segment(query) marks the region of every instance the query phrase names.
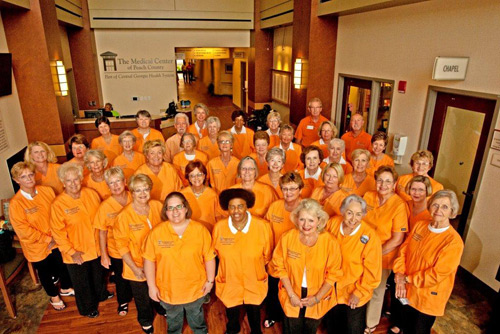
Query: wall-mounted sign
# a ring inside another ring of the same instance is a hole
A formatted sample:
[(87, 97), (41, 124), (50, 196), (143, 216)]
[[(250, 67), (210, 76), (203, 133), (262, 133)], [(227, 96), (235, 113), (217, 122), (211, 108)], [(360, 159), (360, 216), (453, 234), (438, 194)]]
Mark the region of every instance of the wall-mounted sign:
[(233, 58), (237, 59), (241, 59), (245, 58), (245, 52), (234, 52), (233, 54)]
[(467, 57), (436, 57), (434, 64), (432, 79), (435, 80), (465, 80), (469, 58)]
[(230, 57), (229, 48), (176, 48), (176, 53), (185, 53), (185, 59), (226, 59)]

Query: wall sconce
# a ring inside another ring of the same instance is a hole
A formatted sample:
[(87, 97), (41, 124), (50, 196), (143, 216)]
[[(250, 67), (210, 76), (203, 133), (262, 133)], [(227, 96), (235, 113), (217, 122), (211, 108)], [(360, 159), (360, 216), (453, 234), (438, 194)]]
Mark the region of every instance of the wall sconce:
[(54, 83), (55, 90), (57, 95), (62, 96), (67, 96), (68, 94), (68, 89), (69, 91), (68, 85), (65, 67), (62, 61), (58, 60), (58, 61), (51, 61), (53, 79)]
[(306, 88), (306, 81), (307, 75), (306, 77), (307, 67), (307, 60), (299, 58), (297, 58), (294, 65), (294, 79), (293, 77), (294, 87), (297, 89)]

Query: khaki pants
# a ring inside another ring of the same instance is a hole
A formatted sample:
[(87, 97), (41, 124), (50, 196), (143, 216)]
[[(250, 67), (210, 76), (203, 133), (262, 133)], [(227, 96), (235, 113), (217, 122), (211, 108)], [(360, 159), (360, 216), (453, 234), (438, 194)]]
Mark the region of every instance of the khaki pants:
[(382, 269), (382, 275), (380, 285), (374, 290), (373, 295), (367, 306), (366, 321), (366, 325), (370, 328), (374, 327), (378, 325), (380, 320), (386, 287), (386, 283), (391, 271), (390, 269)]

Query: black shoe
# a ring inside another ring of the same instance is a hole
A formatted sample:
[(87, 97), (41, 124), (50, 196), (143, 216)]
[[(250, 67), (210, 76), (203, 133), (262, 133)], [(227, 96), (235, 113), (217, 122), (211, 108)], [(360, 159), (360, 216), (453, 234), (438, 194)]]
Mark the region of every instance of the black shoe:
[(146, 329), (142, 326), (141, 327), (144, 333), (149, 334), (153, 334), (154, 332), (154, 327), (151, 325), (150, 327)]
[(114, 297), (114, 294), (108, 291), (106, 291), (106, 295), (102, 298), (101, 298), (100, 302), (105, 301)]
[(99, 316), (99, 312), (100, 311), (97, 310), (93, 311), (90, 313), (86, 315), (86, 317), (91, 318), (97, 318)]

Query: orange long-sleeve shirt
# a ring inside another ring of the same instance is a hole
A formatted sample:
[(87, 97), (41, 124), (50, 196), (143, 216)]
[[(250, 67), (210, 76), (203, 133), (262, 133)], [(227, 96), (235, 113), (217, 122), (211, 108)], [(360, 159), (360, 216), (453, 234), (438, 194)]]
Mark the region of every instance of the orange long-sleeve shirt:
[(209, 160), (210, 160), (216, 157), (220, 156), (220, 152), (217, 141), (216, 140), (213, 144), (211, 140), (208, 136), (205, 136), (198, 141), (197, 145), (197, 149), (203, 152), (207, 155), (208, 159)]
[(206, 126), (202, 129), (200, 129), (201, 131), (201, 136), (200, 133), (199, 133), (195, 123), (193, 123), (188, 127), (187, 132), (194, 134), (197, 139), (203, 138), (204, 136), (208, 136), (208, 130)]
[(457, 269), (463, 252), (464, 245), (460, 236), (451, 226), (443, 232), (439, 233), (430, 229), (428, 221), (420, 221), (415, 227), (400, 248), (400, 253), (394, 264), (394, 272), (407, 275), (409, 283), (406, 284), (407, 296), (411, 306), (423, 313), (434, 316), (442, 316), (447, 302), (451, 294)]
[[(124, 207), (117, 201), (112, 197), (110, 197), (102, 202), (96, 214), (94, 221), (94, 226), (99, 230), (107, 231), (107, 247), (109, 256), (120, 259), (121, 255), (119, 252), (114, 236), (113, 229), (116, 223), (118, 215)], [(131, 203), (133, 197), (127, 192), (127, 204)]]
[(129, 160), (122, 154), (116, 157), (112, 164), (113, 167), (120, 167), (125, 175), (125, 180), (128, 180), (135, 172), (140, 166), (146, 163), (146, 160), (143, 154), (135, 151), (133, 156), (132, 161)]
[(345, 190), (341, 189), (335, 192), (326, 199), (322, 201), (319, 200), (323, 197), (325, 191), (324, 186), (322, 186), (315, 189), (312, 193), (310, 198), (317, 200), (323, 207), (323, 208), (328, 214), (331, 217), (335, 215), (341, 215), (340, 211), (340, 207), (342, 202), (348, 195), (348, 194)]
[(355, 182), (353, 178), (352, 174), (346, 174), (342, 186), (343, 189), (350, 194), (355, 194), (359, 196), (363, 197), (366, 192), (371, 191), (376, 191), (376, 182), (373, 176), (367, 175), (363, 181), (358, 187)]
[(240, 161), (236, 158), (231, 156), (231, 159), (226, 167), (219, 156), (209, 161), (207, 165), (208, 174), (211, 187), (219, 194), (219, 193), (235, 184), (237, 179), (237, 168)]
[(257, 153), (253, 153), (249, 155), (256, 161), (258, 170), (258, 176), (260, 177), (268, 173), (269, 172), (268, 165), (267, 161), (259, 161), (261, 160), (257, 157)]
[(195, 221), (191, 220), (188, 225), (181, 238), (173, 229), (171, 223), (167, 221), (159, 224), (150, 232), (143, 245), (143, 258), (156, 263), (156, 277), (155, 281), (160, 293), (160, 299), (166, 303), (175, 305), (189, 303), (194, 301), (202, 297), (202, 288), (207, 280), (207, 276), (205, 268), (205, 263), (215, 258), (215, 253), (212, 247), (210, 234), (202, 224)]
[(246, 228), (241, 231), (234, 229), (235, 233), (229, 228), (229, 219), (223, 219), (216, 224), (212, 233), (213, 247), (220, 261), (216, 281), (216, 295), (224, 304), (228, 308), (243, 304), (260, 305), (266, 296), (268, 288), (268, 277), (265, 266), (271, 260), (272, 246), (272, 233), (269, 223), (259, 218), (250, 216)]
[(303, 169), (299, 171), (300, 176), (301, 176), (304, 183), (304, 187), (301, 192), (301, 197), (304, 198), (310, 198), (314, 190), (318, 188), (324, 186), (324, 184), (321, 178), (321, 175), (319, 174), (317, 179), (311, 176), (312, 177), (306, 177), (305, 173), (306, 169)]
[[(172, 164), (176, 169), (178, 174), (181, 179), (182, 182), (185, 187), (189, 185), (188, 181), (185, 177), (185, 169), (188, 164), (191, 161), (187, 159), (184, 151), (178, 153), (174, 156)], [(208, 159), (205, 153), (201, 152), (202, 151), (195, 150), (195, 156), (193, 160), (198, 160), (200, 161), (206, 166), (208, 162)]]
[[(407, 174), (400, 176), (397, 182), (396, 189), (396, 193), (402, 198), (406, 201), (412, 200), (411, 199), (411, 195), (407, 194), (405, 190), (407, 185), (410, 181), (416, 174), (410, 173), (412, 174)], [(444, 189), (443, 185), (435, 180), (431, 177), (427, 176), (429, 178), (432, 188), (432, 194), (436, 193), (437, 191), (442, 190)]]
[(367, 171), (368, 174), (373, 176), (375, 172), (379, 167), (384, 166), (390, 166), (394, 167), (394, 159), (386, 154), (383, 154), (383, 155), (382, 159), (378, 160), (376, 160), (372, 157), (370, 160), (369, 168), (368, 166)]
[[(342, 261), (341, 250), (339, 244), (331, 234), (327, 232), (320, 233), (317, 241), (315, 245), (311, 247), (304, 245), (299, 239), (300, 232), (296, 229), (292, 229), (284, 234), (280, 240), (274, 251), (272, 260), (269, 267), (269, 272), (273, 277), (282, 278), (289, 278), (293, 290), (297, 296), (301, 296), (301, 289), (304, 273), (306, 271), (306, 276), (308, 295), (315, 295), (325, 282), (334, 287), (335, 283), (342, 277), (341, 265)], [(331, 289), (316, 305), (306, 308), (305, 318), (319, 319), (328, 312), (331, 308), (337, 304), (337, 299), (335, 289)], [(280, 284), (278, 296), (282, 307), (287, 317), (292, 317), (297, 318), (299, 314), (300, 308), (292, 306), (285, 288)]]
[(295, 138), (302, 141), (301, 143), (303, 147), (309, 146), (315, 141), (319, 140), (318, 130), (321, 123), (329, 120), (321, 114), (317, 122), (313, 121), (310, 115), (301, 120), (298, 125), (295, 134)]
[[(269, 207), (272, 203), (278, 199), (278, 196), (274, 190), (274, 188), (266, 184), (256, 181), (253, 186), (252, 191), (255, 195), (255, 203), (253, 207), (248, 210), (252, 215), (261, 218), (263, 218), (267, 212)], [(229, 188), (243, 188), (241, 183), (238, 183), (233, 186)]]
[(283, 198), (283, 194), (280, 185), (279, 187), (279, 182), (278, 185), (276, 187), (273, 185), (269, 176), (269, 173), (267, 173), (262, 176), (261, 175), (258, 179), (259, 182), (266, 184), (270, 186), (275, 190), (278, 197), (278, 198), (282, 199)]
[(53, 236), (62, 254), (63, 262), (69, 264), (73, 264), (74, 262), (71, 256), (78, 251), (83, 252), (82, 257), (84, 261), (94, 260), (100, 255), (100, 251), (97, 231), (94, 227), (93, 220), (100, 204), (100, 199), (98, 194), (93, 190), (82, 186), (80, 198), (75, 199), (65, 193), (60, 194), (54, 201), (51, 207), (50, 224)]
[(408, 217), (409, 231), (410, 231), (415, 227), (416, 223), (423, 220), (430, 221), (432, 220), (432, 217), (427, 209), (417, 214), (414, 214), (413, 209), (413, 201), (411, 200), (407, 202), (408, 208)]
[(177, 133), (170, 137), (166, 140), (165, 145), (166, 150), (164, 156), (164, 161), (169, 162), (167, 163), (172, 163), (173, 159), (175, 155), (183, 150), (180, 146), (180, 144), (182, 136)]
[(220, 213), (218, 203), (218, 195), (212, 188), (206, 187), (201, 195), (197, 199), (191, 187), (186, 187), (181, 190), (181, 192), (186, 198), (191, 207), (192, 213), (191, 219), (198, 222), (202, 223), (211, 233)]
[(111, 140), (108, 145), (102, 136), (93, 139), (91, 143), (91, 149), (101, 149), (106, 156), (108, 160), (108, 164), (111, 164), (117, 156), (121, 154), (123, 150), (119, 142), (119, 136), (112, 134)]
[(265, 219), (270, 223), (273, 234), (274, 240), (274, 245), (277, 245), (283, 234), (291, 229), (295, 228), (295, 224), (291, 221), (290, 216), (291, 212), (287, 211), (285, 208), (285, 203), (283, 199), (279, 199), (271, 204), (266, 214)]
[[(294, 143), (290, 143), (290, 145), (294, 148), (292, 149), (290, 148), (285, 151), (285, 155), (286, 159), (283, 169), (283, 173), (290, 172), (294, 172), (303, 169), (304, 167), (303, 163), (300, 160), (300, 156), (302, 152), (302, 147), (299, 145)], [(278, 146), (283, 149), (282, 145)]]
[(132, 130), (132, 132), (136, 138), (136, 142), (133, 148), (134, 150), (138, 152), (143, 153), (143, 146), (146, 141), (151, 140), (159, 140), (164, 143), (166, 141), (165, 140), (162, 133), (156, 129), (150, 128), (150, 131), (146, 138), (140, 133), (139, 132), (137, 128)]
[(348, 304), (351, 293), (359, 298), (358, 308), (364, 305), (371, 299), (374, 289), (380, 284), (382, 271), (382, 249), (380, 240), (375, 231), (364, 222), (360, 223), (359, 227), (354, 230), (350, 235), (345, 235), (342, 226), (343, 217), (339, 216), (330, 219), (327, 225), (327, 230), (336, 238), (340, 245), (342, 254), (342, 269), (343, 275), (337, 284), (337, 296), (339, 304)]
[(47, 257), (52, 250), (47, 247), (52, 240), (52, 234), (49, 223), (50, 217), (50, 207), (56, 196), (52, 188), (47, 186), (36, 186), (37, 195), (31, 199), (26, 198), (19, 190), (10, 201), (9, 206), (9, 219), (20, 241), (24, 254), (28, 261), (33, 262), (41, 261)]
[(372, 136), (364, 131), (362, 130), (358, 136), (354, 136), (351, 130), (340, 137), (345, 143), (345, 155), (348, 161), (351, 161), (351, 155), (354, 150), (358, 149), (362, 149), (371, 150), (371, 140)]
[(54, 191), (56, 195), (60, 194), (64, 191), (64, 187), (57, 174), (57, 172), (60, 166), (59, 164), (52, 163), (48, 163), (48, 168), (45, 176), (39, 172), (35, 172), (35, 181), (37, 185), (50, 186)]
[[(380, 205), (377, 192), (373, 191), (365, 194), (364, 198), (367, 204), (368, 211), (363, 221), (367, 223), (375, 230), (381, 241), (382, 245), (392, 237), (392, 232), (399, 232), (408, 233), (408, 209), (406, 203), (398, 195), (394, 194), (382, 205)], [(382, 265), (384, 269), (392, 269), (393, 263), (398, 251), (398, 247), (396, 249), (382, 257)]]
[(90, 174), (86, 176), (85, 176), (82, 182), (82, 185), (94, 190), (98, 193), (101, 200), (101, 201), (106, 199), (110, 197), (111, 196), (111, 192), (105, 180), (103, 179), (102, 181), (98, 182), (94, 181), (91, 176), (91, 174)]
[(170, 163), (163, 162), (162, 166), (157, 176), (145, 163), (136, 170), (135, 174), (143, 173), (149, 176), (153, 182), (153, 186), (151, 190), (151, 198), (156, 200), (163, 201), (169, 193), (174, 191), (178, 191), (182, 188), (182, 184), (181, 180), (178, 175), (176, 170)]
[(326, 143), (320, 138), (319, 140), (315, 141), (310, 145), (313, 145), (318, 147), (322, 150), (323, 154), (323, 157), (328, 157), (329, 155), (328, 143)]
[(245, 126), (245, 133), (236, 133), (233, 126), (231, 133), (234, 139), (233, 149), (233, 153), (236, 158), (240, 159), (246, 156), (248, 156), (255, 151), (254, 145), (253, 143), (254, 131)]
[[(150, 208), (148, 216), (137, 214), (133, 208), (132, 203), (123, 208), (119, 214), (113, 230), (117, 248), (121, 256), (125, 254), (129, 253), (136, 265), (141, 268), (143, 267), (142, 249), (143, 243), (151, 229), (161, 222), (160, 214), (161, 214), (162, 205), (159, 201), (151, 200), (149, 203)], [(123, 278), (133, 281), (145, 281), (145, 279), (141, 280), (137, 279), (131, 268), (124, 262), (123, 265)]]

